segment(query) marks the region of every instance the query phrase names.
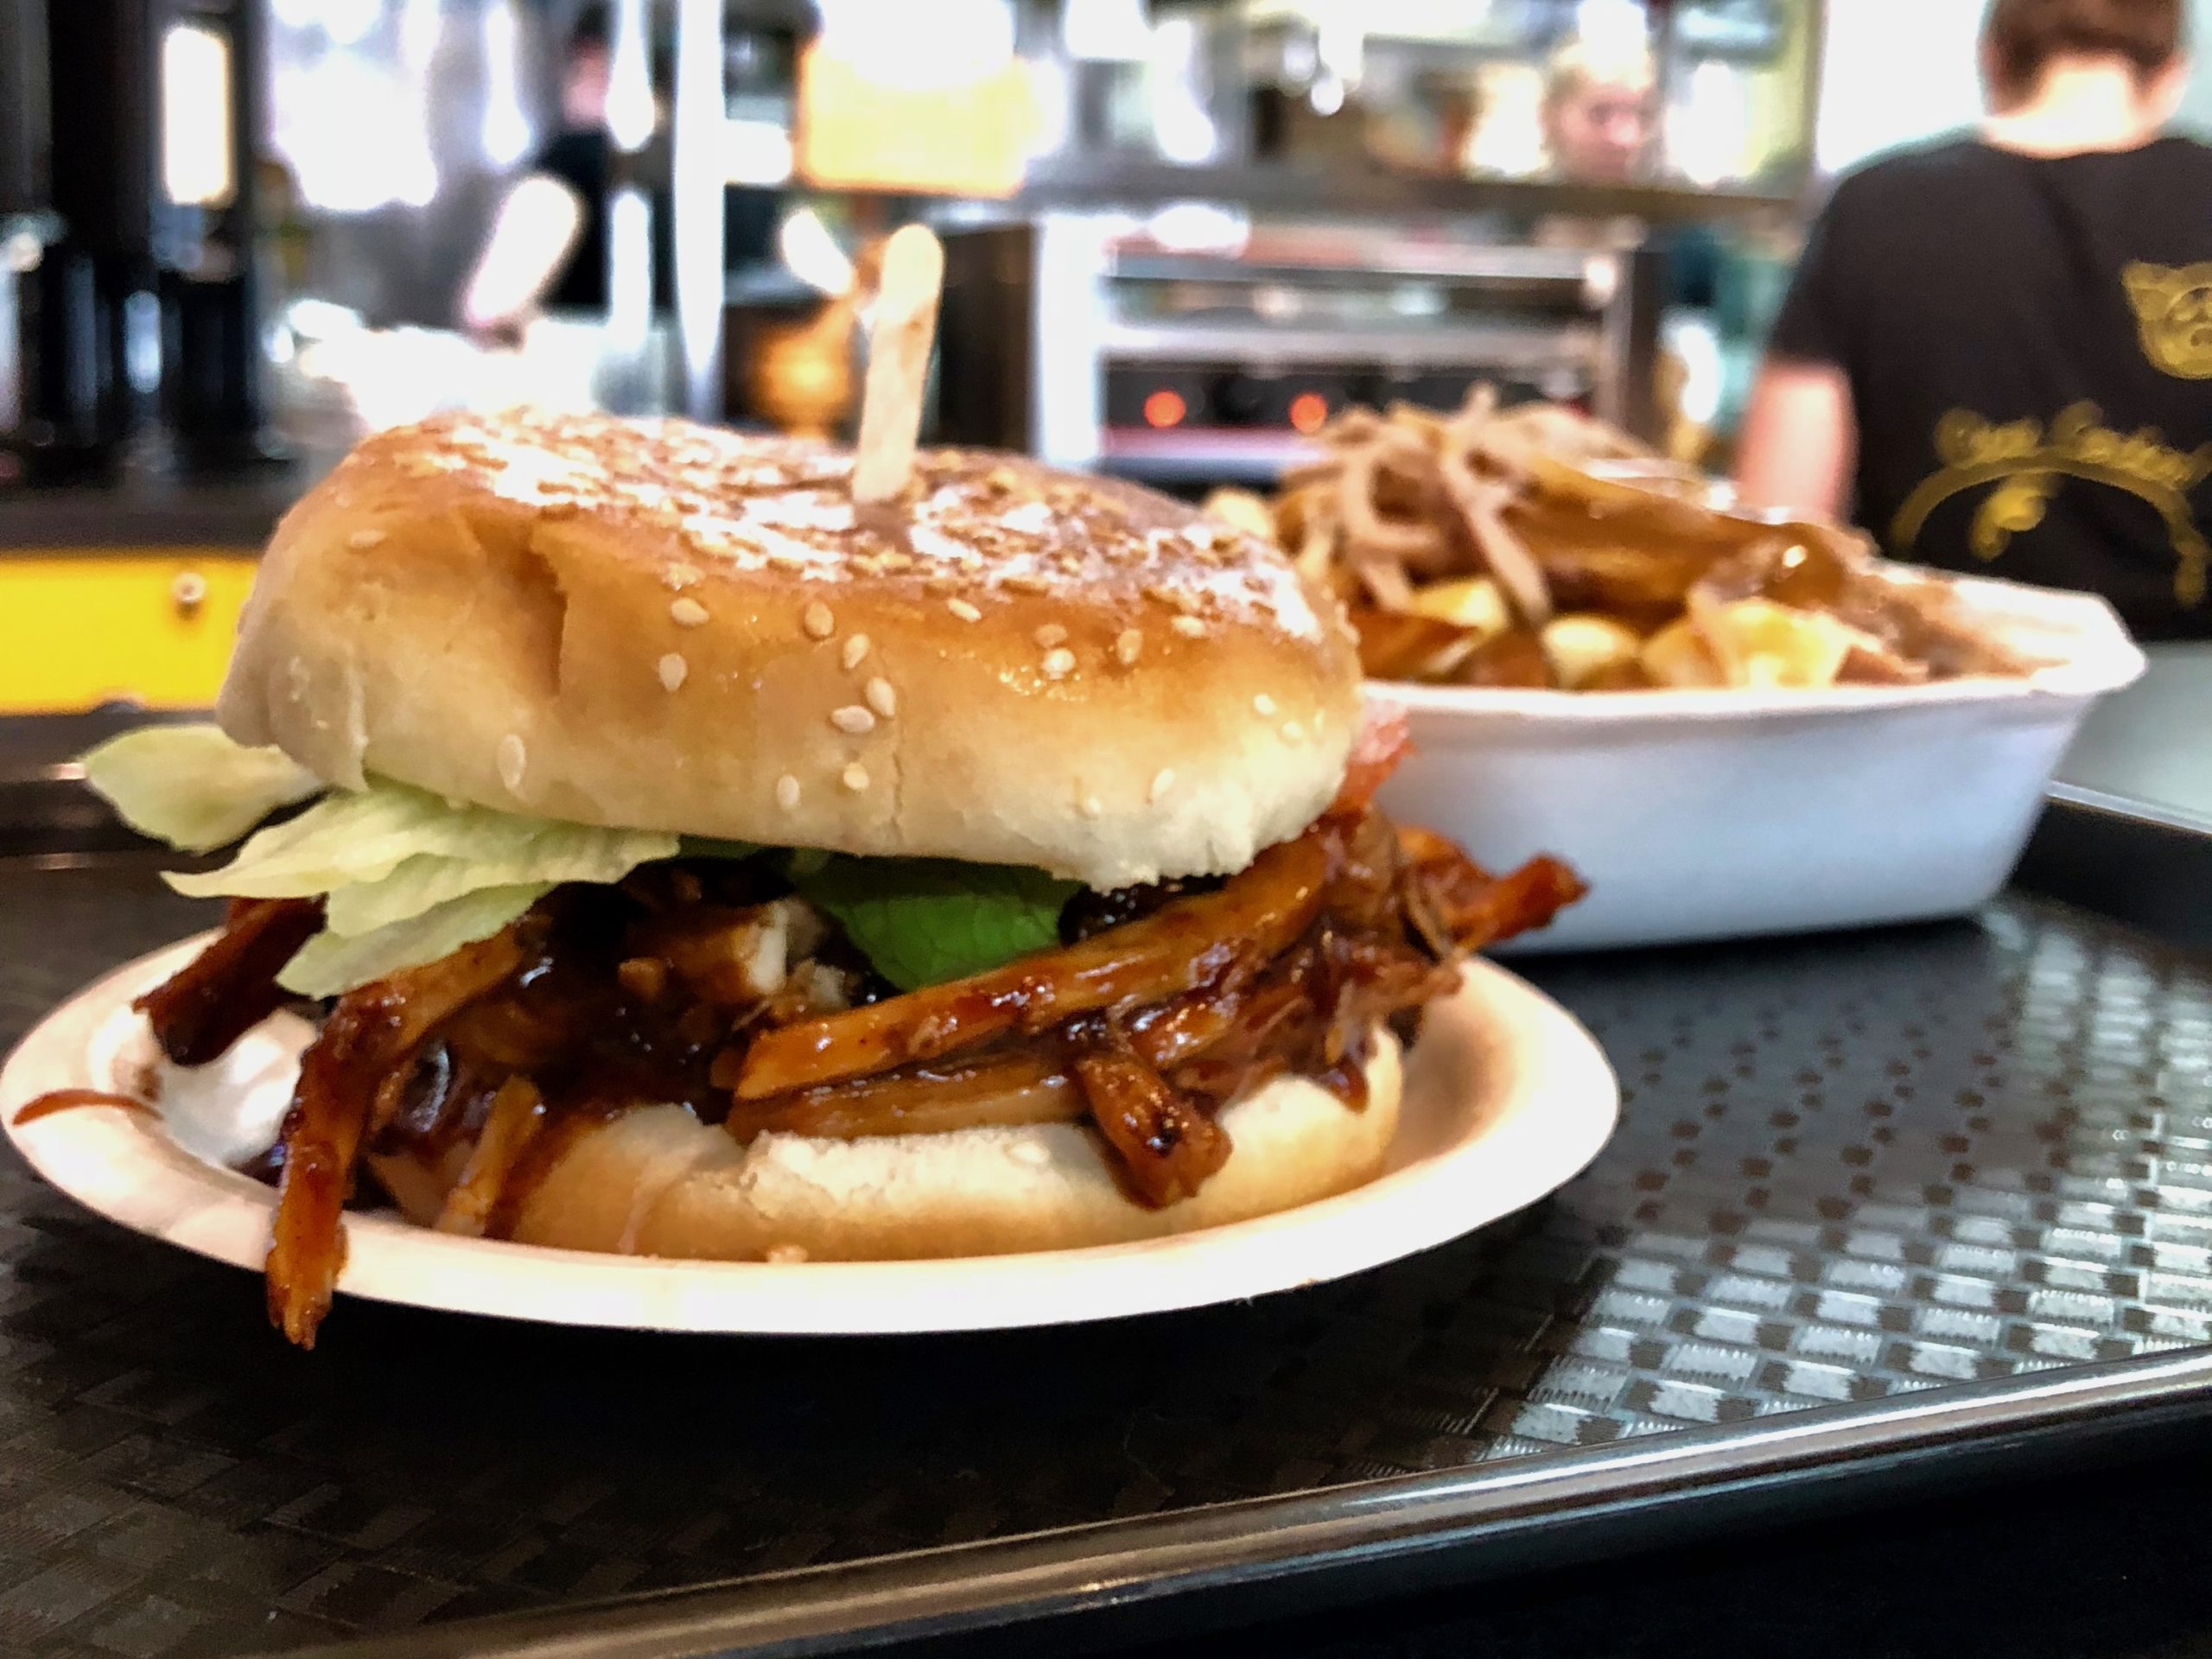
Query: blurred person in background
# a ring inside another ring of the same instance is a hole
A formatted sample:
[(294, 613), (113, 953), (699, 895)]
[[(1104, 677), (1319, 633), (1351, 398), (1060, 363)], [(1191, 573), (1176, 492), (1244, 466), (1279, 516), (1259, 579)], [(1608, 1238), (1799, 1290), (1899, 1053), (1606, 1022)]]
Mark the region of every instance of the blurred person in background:
[(1843, 179), (1815, 225), (1771, 336), (1738, 445), (1738, 486), (1747, 505), (1855, 519), (1900, 559), (2102, 594), (2143, 638), (2212, 635), (2206, 592), (2212, 454), (2212, 148), (2160, 133), (2179, 103), (2187, 73), (2183, 0), (1993, 0), (1984, 23), (1980, 61), (1990, 113), (1978, 134), (1880, 159)]
[(1656, 75), (1649, 54), (1642, 51), (1597, 51), (1578, 40), (1555, 54), (1548, 68), (1541, 117), (1549, 169), (1564, 179), (1592, 183), (1629, 183), (1641, 175), (1655, 130)]
[[(508, 192), (462, 296), (462, 321), (472, 334), (510, 340), (541, 309), (603, 316), (607, 306), (607, 199), (613, 146), (606, 122), (613, 65), (609, 18), (607, 7), (594, 3), (581, 12), (564, 41), (558, 130)], [(652, 195), (652, 256), (656, 306), (666, 306), (671, 272), (670, 219), (665, 191)]]
[[(1615, 42), (1599, 47), (1578, 38), (1554, 52), (1548, 67), (1540, 117), (1548, 168), (1563, 182), (1627, 188), (1645, 181), (1653, 168), (1660, 135), (1657, 69), (1646, 44)], [(1666, 296), (1673, 330), (1701, 328), (1710, 337), (1710, 325), (1694, 314), (1709, 314), (1717, 301), (1721, 251), (1713, 230), (1697, 223), (1656, 228), (1633, 216), (1552, 214), (1539, 219), (1531, 238), (1541, 246), (1593, 251), (1651, 246), (1664, 258)], [(1685, 415), (1684, 399), (1691, 374), (1676, 339), (1660, 353), (1657, 399), (1664, 428), (1661, 446), (1677, 459), (1695, 461), (1706, 452), (1711, 433)]]

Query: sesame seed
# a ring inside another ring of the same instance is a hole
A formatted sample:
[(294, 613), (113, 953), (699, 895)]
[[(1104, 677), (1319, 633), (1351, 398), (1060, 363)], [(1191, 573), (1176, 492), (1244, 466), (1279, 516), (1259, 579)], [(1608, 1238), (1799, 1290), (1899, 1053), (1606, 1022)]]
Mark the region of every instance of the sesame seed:
[(810, 602), (804, 611), (802, 620), (804, 631), (810, 637), (818, 640), (827, 639), (835, 632), (835, 618), (827, 605), (817, 600)]
[(1263, 718), (1272, 716), (1276, 711), (1277, 704), (1271, 696), (1263, 692), (1255, 695), (1253, 700), (1253, 707), (1255, 713)]
[(683, 684), (688, 676), (688, 664), (684, 658), (678, 653), (670, 652), (660, 657), (657, 667), (659, 679), (666, 690), (673, 693)]
[(947, 609), (958, 619), (972, 623), (981, 620), (981, 612), (974, 604), (962, 598), (956, 597), (947, 600)]
[(870, 678), (865, 688), (864, 695), (868, 706), (883, 719), (891, 719), (896, 715), (897, 699), (895, 690), (888, 681), (880, 677)]
[(870, 647), (870, 638), (864, 633), (856, 633), (849, 639), (842, 648), (842, 658), (843, 666), (848, 671), (855, 669), (868, 654)]
[(768, 1248), (764, 1254), (764, 1260), (770, 1264), (791, 1265), (804, 1263), (809, 1260), (809, 1253), (805, 1247), (793, 1243), (780, 1243)]
[(365, 528), (352, 532), (348, 538), (348, 546), (357, 550), (365, 550), (375, 547), (387, 539), (387, 532), (382, 529)]
[(671, 602), (670, 611), (671, 617), (680, 626), (695, 627), (704, 624), (709, 619), (709, 613), (705, 607), (696, 601), (689, 597), (680, 597)]
[(846, 766), (841, 775), (841, 780), (844, 787), (850, 791), (858, 792), (865, 791), (869, 786), (869, 777), (864, 766), (856, 762)]
[(873, 730), (876, 723), (875, 716), (868, 709), (857, 705), (848, 705), (834, 710), (830, 717), (832, 723), (841, 731), (852, 735), (864, 734)]
[(1103, 812), (1103, 804), (1097, 796), (1085, 796), (1080, 803), (1080, 810), (1084, 817), (1093, 819), (1099, 817)]
[(1063, 645), (1068, 638), (1068, 631), (1064, 626), (1055, 623), (1048, 623), (1039, 627), (1033, 636), (1039, 648), (1049, 649)]
[(664, 572), (664, 582), (671, 590), (679, 591), (698, 582), (702, 574), (696, 568), (687, 563), (677, 563), (670, 565)]
[(1154, 776), (1151, 783), (1148, 798), (1151, 802), (1159, 802), (1172, 788), (1175, 780), (1175, 774), (1172, 768), (1162, 768)]
[(786, 773), (779, 778), (775, 785), (775, 798), (778, 806), (786, 811), (794, 810), (799, 804), (801, 791), (798, 781), (794, 775)]
[(1063, 647), (1049, 651), (1043, 658), (1041, 668), (1046, 678), (1061, 679), (1074, 670), (1076, 660), (1073, 652)]
[(1284, 721), (1281, 730), (1281, 734), (1287, 741), (1294, 744), (1303, 742), (1306, 734), (1303, 727), (1296, 719)]
[(523, 780), (526, 760), (524, 746), (518, 734), (508, 734), (501, 738), (496, 747), (495, 757), (498, 772), (503, 784), (510, 792), (518, 791)]
[(1116, 660), (1125, 667), (1134, 665), (1140, 657), (1143, 644), (1143, 636), (1141, 631), (1134, 628), (1123, 631), (1116, 638), (1114, 649)]
[(1185, 638), (1198, 639), (1205, 637), (1207, 631), (1205, 623), (1194, 617), (1185, 614), (1179, 614), (1172, 620), (1171, 626), (1175, 632)]

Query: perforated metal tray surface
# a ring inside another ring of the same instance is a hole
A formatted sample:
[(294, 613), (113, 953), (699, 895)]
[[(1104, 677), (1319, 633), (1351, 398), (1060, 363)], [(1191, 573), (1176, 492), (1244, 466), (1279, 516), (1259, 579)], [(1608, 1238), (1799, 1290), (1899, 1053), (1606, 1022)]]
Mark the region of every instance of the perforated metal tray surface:
[[(1584, 1504), (1627, 1491), (1607, 1452), (1682, 1449), (1671, 1484), (1783, 1419), (1847, 1461), (2031, 1401), (2195, 1399), (2212, 1322), (2212, 976), (2195, 960), (2083, 910), (2015, 896), (1976, 923), (1541, 965), (1531, 971), (1603, 1039), (1626, 1085), (1624, 1129), (1584, 1179), (1514, 1223), (1357, 1280), (1240, 1306), (1055, 1332), (850, 1341), (671, 1338), (519, 1326), (341, 1300), (316, 1353), (291, 1352), (264, 1325), (256, 1281), (113, 1229), (0, 1159), (0, 1654), (197, 1656), (383, 1635), (423, 1643), (469, 1615), (513, 1613), (1047, 1530), (1036, 1550), (1066, 1563), (1128, 1530), (1057, 1531), (1117, 1519), (1217, 1563), (1294, 1536), (1281, 1501), (1309, 1499), (1315, 1524), (1576, 1471)], [(206, 922), (130, 855), (60, 868), (0, 861), (0, 1043), (100, 969)], [(726, 1639), (801, 1631), (776, 1619), (813, 1581), (804, 1574), (753, 1583)], [(971, 1579), (989, 1551), (954, 1550), (908, 1560), (883, 1582), (944, 1590)], [(804, 1627), (829, 1644), (871, 1617), (849, 1597)], [(696, 1651), (633, 1627), (628, 1652)], [(528, 1621), (480, 1638), (527, 1651)]]

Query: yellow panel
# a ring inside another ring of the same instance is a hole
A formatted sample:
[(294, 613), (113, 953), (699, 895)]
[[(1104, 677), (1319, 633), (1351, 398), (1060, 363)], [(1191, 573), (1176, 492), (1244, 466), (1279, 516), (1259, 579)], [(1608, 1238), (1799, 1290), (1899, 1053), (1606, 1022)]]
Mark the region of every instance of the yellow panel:
[(79, 711), (111, 700), (129, 700), (156, 709), (192, 709), (212, 705), (230, 653), (238, 617), (257, 562), (235, 549), (52, 550), (0, 555), (0, 715)]
[(1003, 197), (1020, 188), (1036, 118), (1029, 69), (1020, 61), (950, 84), (891, 86), (811, 43), (800, 56), (795, 170), (803, 180), (819, 188)]

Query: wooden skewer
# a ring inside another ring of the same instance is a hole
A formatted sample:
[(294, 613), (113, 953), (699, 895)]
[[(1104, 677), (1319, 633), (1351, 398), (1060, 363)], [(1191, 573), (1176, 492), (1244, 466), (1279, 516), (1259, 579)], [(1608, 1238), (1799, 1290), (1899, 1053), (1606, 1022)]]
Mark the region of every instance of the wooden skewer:
[(859, 503), (882, 503), (899, 499), (910, 485), (921, 417), (923, 397), (944, 276), (944, 251), (936, 236), (925, 226), (912, 224), (896, 232), (886, 245), (870, 334), (870, 350), (853, 475), (852, 497)]

